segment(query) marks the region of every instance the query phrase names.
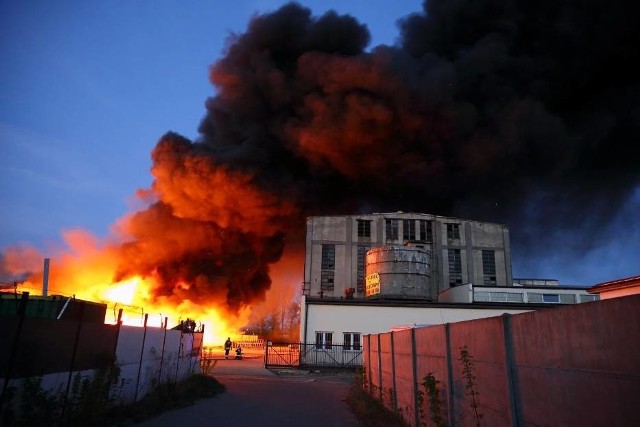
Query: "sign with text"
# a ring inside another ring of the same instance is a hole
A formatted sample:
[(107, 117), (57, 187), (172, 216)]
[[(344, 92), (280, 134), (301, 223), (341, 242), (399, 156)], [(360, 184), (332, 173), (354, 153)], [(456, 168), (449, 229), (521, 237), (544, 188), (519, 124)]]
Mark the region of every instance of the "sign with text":
[(365, 277), (366, 285), (365, 296), (369, 296), (381, 293), (380, 292), (380, 277), (378, 273), (373, 273)]

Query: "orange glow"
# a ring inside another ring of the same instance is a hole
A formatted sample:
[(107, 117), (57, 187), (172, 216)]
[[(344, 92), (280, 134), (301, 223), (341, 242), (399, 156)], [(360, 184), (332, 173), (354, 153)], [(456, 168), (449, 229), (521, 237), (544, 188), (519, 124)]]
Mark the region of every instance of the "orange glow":
[[(217, 306), (213, 303), (197, 304), (179, 294), (170, 296), (155, 296), (154, 291), (158, 286), (154, 277), (132, 276), (116, 282), (111, 279), (115, 276), (117, 264), (116, 252), (106, 246), (101, 248), (90, 234), (78, 230), (65, 233), (64, 237), (71, 250), (65, 251), (52, 260), (49, 279), (49, 295), (73, 296), (79, 299), (107, 304), (105, 323), (113, 324), (117, 322), (118, 312), (122, 308), (122, 322), (127, 325), (140, 326), (144, 325), (144, 315), (148, 315), (147, 325), (153, 327), (161, 327), (167, 317), (167, 327), (172, 328), (188, 318), (196, 321), (197, 326), (204, 325), (204, 345), (209, 346), (222, 345), (229, 335), (235, 341), (239, 335), (239, 329), (247, 324), (250, 312), (248, 308), (241, 309), (238, 313), (229, 314), (223, 306)], [(40, 295), (42, 286), (42, 273), (32, 275), (27, 281), (18, 286), (18, 291), (27, 291), (34, 295)], [(7, 252), (7, 257), (18, 259), (23, 263), (27, 259), (18, 247)], [(29, 267), (32, 271), (38, 271), (43, 258), (32, 255)], [(186, 290), (190, 287), (188, 283), (177, 283), (175, 289)]]
[[(251, 317), (266, 312), (256, 306), (268, 302), (267, 292), (274, 287), (271, 274), (283, 252), (303, 223), (295, 204), (255, 184), (255, 174), (226, 167), (204, 152), (199, 144), (194, 144), (176, 134), (167, 133), (152, 152), (154, 182), (150, 189), (138, 191), (138, 199), (147, 206), (129, 213), (118, 219), (105, 239), (101, 240), (83, 230), (70, 230), (62, 232), (63, 248), (47, 248), (46, 254), (51, 260), (49, 272), (49, 295), (73, 296), (79, 299), (107, 303), (106, 323), (115, 323), (121, 310), (123, 324), (142, 325), (146, 316), (148, 326), (166, 326), (171, 329), (189, 318), (205, 328), (204, 346), (221, 346), (228, 336), (237, 341), (240, 328), (248, 325)], [(15, 246), (1, 252), (3, 268), (16, 277), (29, 277), (20, 289), (37, 295), (42, 285), (43, 256), (36, 249)], [(291, 293), (277, 292), (276, 303), (284, 304)], [(287, 277), (286, 272), (279, 272), (281, 277)]]

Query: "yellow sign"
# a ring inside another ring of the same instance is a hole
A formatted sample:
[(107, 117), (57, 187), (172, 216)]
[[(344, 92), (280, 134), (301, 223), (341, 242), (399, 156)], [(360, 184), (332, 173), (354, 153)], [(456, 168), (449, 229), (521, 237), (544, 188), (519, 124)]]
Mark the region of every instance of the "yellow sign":
[(365, 296), (369, 296), (381, 293), (380, 292), (380, 277), (378, 273), (373, 273), (365, 277), (367, 278), (365, 279), (366, 283), (366, 287)]

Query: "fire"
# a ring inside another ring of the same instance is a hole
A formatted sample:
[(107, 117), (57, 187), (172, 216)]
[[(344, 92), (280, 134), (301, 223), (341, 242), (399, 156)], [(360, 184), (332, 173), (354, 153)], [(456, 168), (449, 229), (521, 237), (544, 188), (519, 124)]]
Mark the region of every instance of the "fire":
[[(156, 290), (161, 287), (154, 276), (133, 275), (118, 281), (113, 280), (116, 275), (118, 260), (117, 253), (108, 245), (101, 246), (91, 235), (83, 231), (76, 230), (65, 232), (64, 239), (69, 248), (52, 259), (50, 271), (48, 295), (72, 296), (84, 300), (107, 303), (106, 323), (116, 324), (121, 309), (123, 325), (142, 326), (147, 314), (147, 325), (151, 327), (162, 327), (166, 319), (168, 329), (174, 327), (186, 319), (194, 320), (198, 326), (204, 326), (204, 344), (208, 346), (221, 345), (228, 336), (237, 337), (239, 329), (247, 324), (250, 313), (248, 307), (230, 314), (229, 310), (210, 299), (197, 303), (180, 295), (158, 295)], [(29, 248), (13, 248), (5, 252), (5, 262), (18, 269), (40, 270), (43, 258)], [(18, 291), (27, 291), (34, 295), (42, 294), (42, 273), (36, 273), (18, 286)], [(186, 292), (191, 285), (183, 281), (175, 284), (176, 293), (181, 290)], [(13, 263), (19, 261), (20, 265)]]
[(106, 300), (111, 302), (132, 305), (136, 295), (136, 291), (142, 279), (137, 277), (115, 284), (108, 289), (107, 289), (104, 295)]
[[(121, 320), (124, 325), (143, 326), (145, 315), (147, 315), (147, 327), (163, 327), (166, 320), (168, 328), (176, 326), (182, 321), (189, 319), (196, 321), (197, 327), (204, 326), (204, 345), (209, 346), (221, 345), (228, 336), (237, 341), (239, 334), (239, 327), (244, 325), (249, 316), (249, 309), (244, 309), (237, 316), (225, 315), (224, 310), (214, 307), (207, 306), (203, 307), (189, 300), (185, 300), (176, 305), (168, 298), (152, 298), (153, 279), (146, 279), (138, 276), (115, 283), (103, 282), (88, 283), (81, 287), (75, 288), (65, 288), (66, 292), (73, 291), (74, 297), (108, 304), (105, 323), (113, 324), (117, 322), (119, 311), (123, 310)], [(28, 291), (33, 294), (38, 294), (34, 290), (38, 289), (39, 283), (27, 281), (19, 285), (18, 290)], [(57, 294), (55, 284), (51, 289), (50, 295)]]

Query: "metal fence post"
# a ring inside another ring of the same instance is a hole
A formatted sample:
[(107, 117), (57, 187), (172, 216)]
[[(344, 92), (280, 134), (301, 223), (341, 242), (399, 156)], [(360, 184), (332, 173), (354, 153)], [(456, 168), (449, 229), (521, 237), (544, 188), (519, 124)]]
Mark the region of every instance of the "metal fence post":
[(85, 302), (80, 300), (79, 305), (78, 323), (77, 326), (75, 339), (70, 362), (69, 371), (66, 390), (62, 408), (60, 417), (61, 425), (65, 425), (65, 418), (69, 392), (72, 380), (72, 376), (79, 342), (83, 319), (85, 306)]
[(140, 358), (138, 371), (135, 391), (134, 398), (134, 402), (136, 402), (137, 401), (138, 391), (141, 373), (141, 371), (143, 360), (144, 350), (146, 338), (147, 328), (148, 314), (147, 312), (144, 316), (144, 328), (142, 344), (140, 354)]
[(159, 370), (159, 374), (158, 383), (162, 385), (162, 372), (164, 360), (165, 346), (166, 342), (167, 330), (168, 321), (168, 317), (164, 317), (164, 323), (163, 328), (164, 330), (162, 348), (161, 353), (161, 357)]

